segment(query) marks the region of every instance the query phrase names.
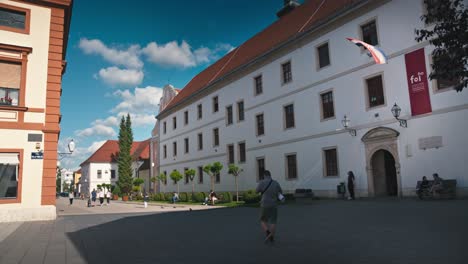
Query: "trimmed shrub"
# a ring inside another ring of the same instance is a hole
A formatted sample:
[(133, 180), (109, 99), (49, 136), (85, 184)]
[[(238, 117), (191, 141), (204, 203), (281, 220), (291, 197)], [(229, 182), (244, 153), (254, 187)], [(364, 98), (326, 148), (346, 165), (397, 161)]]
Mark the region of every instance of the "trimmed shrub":
[(205, 193), (201, 192), (196, 192), (194, 195), (193, 199), (192, 200), (196, 202), (204, 202), (206, 195), (205, 197)]
[(290, 193), (286, 193), (288, 194), (283, 194), (285, 198), (285, 200), (290, 201), (294, 201), (295, 199), (294, 194)]
[(166, 201), (171, 201), (173, 196), (173, 193), (166, 193), (165, 192), (164, 197)]
[(181, 202), (188, 202), (188, 194), (185, 192), (183, 192), (179, 194), (179, 198)]
[(261, 199), (261, 195), (255, 192), (257, 191), (253, 190), (249, 190), (245, 192), (244, 191), (243, 197), (246, 204), (251, 204), (258, 203)]
[(230, 192), (226, 192), (224, 193), (223, 194), (223, 202), (228, 203), (232, 202), (232, 196)]

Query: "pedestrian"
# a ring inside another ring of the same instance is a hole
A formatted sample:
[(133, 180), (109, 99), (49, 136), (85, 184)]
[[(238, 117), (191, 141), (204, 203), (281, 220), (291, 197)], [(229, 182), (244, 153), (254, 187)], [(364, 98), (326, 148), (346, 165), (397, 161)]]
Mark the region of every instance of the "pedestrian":
[(438, 192), (440, 192), (443, 188), (443, 179), (440, 177), (439, 177), (438, 173), (433, 173), (433, 181), (431, 189), (431, 191), (434, 197), (436, 196)]
[(73, 203), (74, 196), (73, 192), (69, 192), (69, 200), (70, 204), (68, 205), (72, 205)]
[(104, 192), (100, 189), (99, 188), (99, 192), (98, 195), (99, 193), (98, 197), (99, 195), (100, 206), (102, 206), (104, 201)]
[(210, 191), (209, 197), (212, 205), (214, 206), (216, 201), (218, 200), (217, 195), (214, 191)]
[(107, 204), (108, 206), (110, 203), (111, 193), (109, 189), (106, 194)]
[(177, 192), (174, 192), (173, 195), (172, 199), (172, 203), (174, 203), (178, 201), (179, 200), (179, 196)]
[(274, 238), (276, 229), (277, 217), (277, 204), (280, 193), (282, 197), (282, 190), (280, 184), (276, 181), (272, 179), (270, 171), (266, 170), (264, 172), (264, 179), (259, 182), (256, 189), (256, 192), (261, 193), (261, 199), (260, 218), (261, 228), (266, 234), (265, 242), (274, 242)]
[(354, 191), (355, 185), (355, 177), (352, 171), (348, 171), (348, 180), (347, 185), (350, 197), (349, 195), (348, 200), (355, 200), (355, 189)]
[(91, 193), (91, 194), (93, 205), (94, 206), (96, 201), (97, 195), (96, 191), (94, 188), (92, 192)]
[(148, 194), (145, 192), (144, 197), (144, 208), (147, 208), (148, 204), (149, 198)]

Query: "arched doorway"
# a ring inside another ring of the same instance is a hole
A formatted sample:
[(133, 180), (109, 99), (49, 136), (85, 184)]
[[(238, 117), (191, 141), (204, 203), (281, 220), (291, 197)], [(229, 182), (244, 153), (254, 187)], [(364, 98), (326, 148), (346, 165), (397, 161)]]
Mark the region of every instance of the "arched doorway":
[(374, 190), (375, 196), (379, 197), (390, 196), (398, 196), (398, 189), (397, 176), (395, 164), (395, 160), (392, 154), (386, 150), (380, 149), (373, 154), (371, 160), (372, 167), (373, 173)]
[(368, 189), (367, 195), (371, 197), (378, 196), (400, 196), (402, 192), (401, 187), (401, 182), (400, 167), (397, 142), (399, 134), (397, 130), (385, 127), (378, 127), (368, 131), (361, 139), (365, 145), (366, 165)]

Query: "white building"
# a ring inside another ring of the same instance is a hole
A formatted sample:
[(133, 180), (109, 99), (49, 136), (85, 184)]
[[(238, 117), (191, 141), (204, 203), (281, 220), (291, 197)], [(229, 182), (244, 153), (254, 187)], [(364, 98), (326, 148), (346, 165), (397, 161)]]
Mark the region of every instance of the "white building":
[[(418, 43), (415, 39), (415, 29), (427, 27), (420, 19), (425, 9), (422, 1), (353, 1), (337, 0), (328, 1), (310, 1), (281, 16), (276, 22), (235, 49), (192, 79), (159, 115), (159, 150), (160, 172), (182, 171), (186, 168), (197, 169), (196, 190), (207, 191), (210, 187), (210, 179), (200, 171), (202, 166), (217, 161), (224, 163), (224, 168), (215, 187), (217, 191), (235, 191), (233, 176), (227, 174), (227, 164), (234, 162), (240, 165), (244, 170), (239, 179), (240, 189), (254, 189), (264, 168), (270, 170), (286, 191), (291, 192), (298, 188), (311, 188), (318, 196), (336, 196), (336, 185), (347, 180), (347, 171), (354, 171), (357, 183), (357, 196), (413, 195), (417, 180), (436, 172), (444, 179), (457, 179), (458, 194), (466, 194), (468, 189), (467, 141), (468, 121), (468, 91), (456, 93), (445, 80), (428, 81), (432, 47), (426, 42)], [(367, 53), (345, 39), (354, 37), (376, 45), (388, 55), (388, 64), (376, 65)], [(402, 127), (390, 110), (395, 103), (401, 107), (401, 119), (407, 120), (407, 127)], [(342, 121), (346, 115), (350, 122), (348, 129), (343, 128)], [(181, 191), (191, 191), (191, 184), (181, 184)], [(176, 190), (176, 185), (168, 181), (167, 191)]]
[[(81, 168), (81, 176), (79, 184), (81, 185), (82, 194), (89, 195), (93, 189), (98, 189), (97, 186), (103, 184), (108, 184), (115, 185), (118, 180), (118, 168), (117, 155), (119, 151), (118, 140), (107, 140), (103, 145), (90, 156), (87, 160), (80, 164)], [(132, 166), (133, 172), (133, 177), (142, 178), (145, 182), (143, 187), (145, 190), (149, 190), (150, 183), (149, 178), (149, 140), (138, 142), (133, 142), (131, 151), (133, 160)]]
[(36, 1), (16, 0), (0, 0), (0, 222), (42, 220), (52, 220), (56, 218), (56, 189), (57, 155), (61, 116), (60, 107), (62, 88), (62, 76), (65, 72), (67, 62), (65, 62), (72, 9), (73, 0), (40, 0)]
[[(159, 129), (160, 124), (157, 120), (152, 131), (150, 141), (150, 173), (151, 177), (155, 177), (159, 175), (159, 157), (158, 153)], [(163, 93), (159, 105), (159, 111), (157, 112), (162, 112), (165, 108), (172, 100), (177, 95), (180, 90), (175, 88), (171, 85), (166, 85), (163, 89)], [(158, 189), (159, 185), (155, 188)], [(154, 186), (150, 187), (154, 189)]]
[(63, 192), (64, 190), (64, 184), (67, 184), (70, 189), (73, 184), (74, 175), (73, 177), (73, 171), (68, 169), (61, 169), (61, 186), (60, 191)]

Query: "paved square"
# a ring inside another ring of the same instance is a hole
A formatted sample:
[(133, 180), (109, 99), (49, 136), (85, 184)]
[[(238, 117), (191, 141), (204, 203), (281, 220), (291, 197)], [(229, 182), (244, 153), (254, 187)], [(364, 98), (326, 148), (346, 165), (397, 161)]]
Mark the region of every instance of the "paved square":
[(384, 263), (465, 264), (468, 260), (468, 252), (466, 245), (468, 234), (468, 200), (443, 201), (388, 200), (329, 201), (315, 201), (309, 204), (292, 204), (280, 207), (277, 240), (276, 244), (264, 244), (258, 223), (258, 208), (231, 208), (211, 210), (188, 211), (186, 207), (174, 212), (163, 212), (103, 214), (70, 215), (60, 216), (56, 221), (24, 223), (0, 244), (0, 263), (172, 263), (366, 263)]

